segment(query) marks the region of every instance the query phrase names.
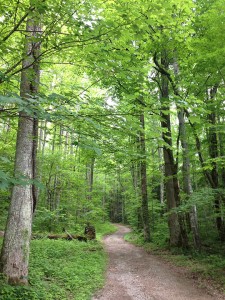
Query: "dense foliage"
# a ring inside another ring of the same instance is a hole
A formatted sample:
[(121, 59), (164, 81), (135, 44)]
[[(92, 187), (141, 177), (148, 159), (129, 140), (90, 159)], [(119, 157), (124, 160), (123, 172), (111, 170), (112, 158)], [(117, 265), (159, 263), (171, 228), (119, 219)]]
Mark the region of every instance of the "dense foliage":
[[(225, 176), (224, 143), (225, 139), (224, 88), (224, 28), (225, 17), (223, 0), (207, 1), (196, 0), (144, 1), (32, 1), (24, 0), (0, 5), (0, 30), (2, 38), (0, 46), (0, 208), (2, 212), (0, 219), (0, 229), (4, 230), (13, 187), (33, 184), (38, 190), (38, 201), (33, 220), (33, 232), (61, 232), (64, 227), (71, 232), (77, 232), (87, 221), (95, 224), (107, 221), (128, 223), (147, 241), (151, 240), (159, 245), (204, 251), (213, 245), (224, 245), (225, 237), (224, 209), (225, 199)], [(28, 180), (24, 174), (14, 174), (17, 129), (17, 122), (22, 113), (38, 122), (38, 135), (33, 138), (37, 145), (37, 175)], [(31, 55), (23, 50), (28, 34), (26, 23), (29, 18), (43, 27), (31, 38), (31, 44), (41, 47), (31, 63), (40, 67), (40, 83), (38, 92), (21, 97), (20, 75), (25, 69), (21, 63)], [(32, 247), (38, 247), (39, 242), (35, 241)], [(77, 246), (71, 244), (68, 251)], [(51, 247), (46, 240), (46, 248)], [(68, 284), (70, 290), (74, 282)]]

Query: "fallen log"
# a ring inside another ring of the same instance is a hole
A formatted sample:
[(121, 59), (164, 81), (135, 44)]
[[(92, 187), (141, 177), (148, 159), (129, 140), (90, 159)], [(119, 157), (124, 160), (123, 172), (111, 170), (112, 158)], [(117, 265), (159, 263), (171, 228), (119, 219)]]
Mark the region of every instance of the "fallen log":
[(72, 235), (68, 232), (65, 230), (65, 232), (70, 240), (73, 240), (74, 239)]
[(80, 241), (84, 241), (87, 242), (87, 238), (79, 235), (67, 234), (51, 234), (47, 236), (48, 239), (52, 239), (56, 240), (61, 239), (68, 240), (72, 240), (76, 239)]
[[(87, 242), (87, 238), (83, 236), (70, 234), (71, 233), (66, 232), (66, 234), (51, 234), (47, 235), (47, 238), (50, 239), (56, 239), (54, 240), (60, 239), (71, 240), (76, 239), (80, 241), (84, 241)], [(32, 239), (39, 239), (46, 238), (46, 236), (35, 234), (33, 236), (32, 234)], [(0, 237), (4, 237), (4, 231), (0, 231)]]

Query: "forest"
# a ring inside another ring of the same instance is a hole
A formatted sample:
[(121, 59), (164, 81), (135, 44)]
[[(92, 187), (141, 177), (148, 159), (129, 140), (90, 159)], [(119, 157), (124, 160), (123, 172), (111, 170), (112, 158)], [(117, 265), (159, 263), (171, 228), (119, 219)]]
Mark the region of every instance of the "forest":
[[(218, 281), (225, 288), (224, 270), (225, 266), (225, 87), (225, 6), (223, 0), (65, 0), (7, 0), (0, 3), (0, 221), (0, 244), (2, 248), (0, 262), (0, 298), (4, 300), (53, 299), (89, 299), (95, 291), (103, 286), (107, 257), (101, 243), (101, 237), (116, 230), (113, 223), (123, 223), (133, 229), (125, 238), (154, 251), (168, 251), (168, 256), (179, 257), (180, 263), (192, 265), (195, 272)], [(47, 240), (49, 234), (62, 235), (66, 233), (83, 237), (85, 226), (89, 223), (96, 228), (97, 240), (84, 241)]]

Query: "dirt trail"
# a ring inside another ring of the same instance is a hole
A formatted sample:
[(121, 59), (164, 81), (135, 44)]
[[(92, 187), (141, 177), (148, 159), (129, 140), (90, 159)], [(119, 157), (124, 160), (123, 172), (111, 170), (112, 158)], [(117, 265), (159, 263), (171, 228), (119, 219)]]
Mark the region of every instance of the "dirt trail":
[(110, 260), (107, 273), (106, 286), (91, 300), (129, 300), (133, 299), (138, 300), (202, 300), (225, 299), (222, 295), (209, 295), (206, 289), (198, 288), (194, 280), (188, 279), (178, 271), (164, 262), (158, 257), (147, 253), (146, 251), (127, 242), (123, 238), (124, 234), (130, 231), (127, 227), (118, 225), (118, 231), (104, 239), (105, 247), (109, 255)]

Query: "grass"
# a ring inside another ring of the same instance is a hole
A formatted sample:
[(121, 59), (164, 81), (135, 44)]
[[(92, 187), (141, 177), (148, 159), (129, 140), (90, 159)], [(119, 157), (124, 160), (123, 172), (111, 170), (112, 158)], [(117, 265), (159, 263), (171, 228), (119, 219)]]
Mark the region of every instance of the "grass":
[[(94, 292), (102, 287), (104, 283), (104, 278), (107, 262), (107, 258), (100, 241), (96, 241), (80, 242), (75, 240), (71, 241), (55, 240), (42, 239), (40, 240), (31, 240), (31, 250), (29, 272), (29, 281), (30, 285), (27, 287), (13, 287), (5, 284), (3, 278), (0, 279), (0, 300), (68, 300), (66, 299), (86, 300), (90, 299)], [(115, 231), (115, 227), (109, 223), (96, 225), (99, 239), (104, 235), (109, 233)]]
[(108, 234), (115, 233), (113, 232), (117, 231), (117, 227), (114, 225), (110, 223), (97, 223), (96, 225), (95, 223), (96, 232), (96, 236), (97, 240), (101, 240), (103, 236), (107, 235)]

